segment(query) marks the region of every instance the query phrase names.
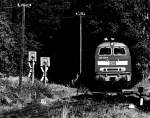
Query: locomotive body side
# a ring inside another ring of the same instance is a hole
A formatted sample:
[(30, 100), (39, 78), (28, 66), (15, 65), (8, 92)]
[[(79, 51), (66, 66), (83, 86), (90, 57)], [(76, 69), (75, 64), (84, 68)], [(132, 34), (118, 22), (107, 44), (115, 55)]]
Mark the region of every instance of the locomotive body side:
[(125, 44), (117, 42), (105, 42), (97, 46), (95, 56), (95, 78), (97, 81), (110, 82), (120, 82), (118, 81), (130, 82), (131, 80), (132, 71), (131, 64), (131, 59), (130, 52), (128, 48)]

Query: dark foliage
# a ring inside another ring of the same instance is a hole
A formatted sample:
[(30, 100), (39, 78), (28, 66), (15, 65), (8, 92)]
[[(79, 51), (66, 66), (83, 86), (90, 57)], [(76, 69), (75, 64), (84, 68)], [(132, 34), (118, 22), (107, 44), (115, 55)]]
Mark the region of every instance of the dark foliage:
[[(20, 35), (22, 34), (21, 25), (21, 19), (20, 22), (12, 22), (12, 11), (13, 7), (17, 7), (14, 3), (14, 1), (8, 1), (2, 0), (1, 2), (0, 19), (0, 57), (0, 72), (5, 73), (9, 75), (18, 75), (20, 67), (21, 48), (21, 40), (19, 40), (23, 37)], [(25, 37), (24, 46), (24, 75), (26, 75), (28, 73), (27, 60), (28, 51), (33, 50), (39, 50), (40, 48), (40, 44), (36, 41), (35, 40), (35, 34), (33, 33), (27, 32)]]
[[(34, 50), (38, 51), (37, 48), (40, 46), (36, 43), (37, 41), (43, 44), (42, 50), (38, 52), (38, 56), (50, 56), (52, 61), (51, 68), (49, 76), (55, 79), (55, 75), (59, 75), (60, 66), (61, 68), (65, 67), (66, 69), (61, 69), (61, 73), (63, 73), (62, 77), (70, 76), (67, 78), (73, 78), (79, 70), (79, 18), (74, 14), (79, 11), (83, 11), (86, 14), (83, 18), (83, 69), (91, 70), (95, 67), (91, 65), (93, 65), (95, 47), (102, 42), (104, 37), (115, 37), (116, 41), (123, 42), (129, 46), (132, 55), (133, 65), (139, 72), (145, 76), (149, 75), (149, 51), (150, 53), (149, 46), (150, 45), (149, 38), (150, 29), (149, 26), (149, 0), (145, 1), (145, 0), (86, 0), (43, 0), (45, 1), (37, 0), (26, 0), (22, 1), (20, 0), (10, 1), (4, 0), (0, 2), (3, 7), (1, 9), (1, 13), (7, 13), (6, 18), (8, 18), (7, 23), (10, 28), (11, 28), (11, 32), (4, 30), (2, 34), (5, 34), (4, 31), (7, 31), (7, 32), (13, 41), (11, 41), (12, 48), (6, 46), (2, 49), (1, 54), (2, 61), (4, 61), (4, 58), (2, 58), (5, 54), (5, 63), (1, 63), (1, 68), (6, 71), (10, 72), (9, 70), (4, 68), (10, 67), (14, 69), (14, 68), (18, 69), (19, 57), (20, 53), (19, 47), (20, 43), (18, 42), (21, 37), (20, 33), (21, 31), (21, 15), (22, 13), (20, 8), (16, 7), (17, 2), (31, 3), (33, 5), (29, 8), (26, 8), (26, 49), (25, 54), (29, 50)], [(13, 54), (10, 60), (8, 62), (8, 52)], [(16, 6), (12, 9), (3, 9), (8, 6)], [(11, 63), (14, 63), (13, 68)], [(17, 74), (17, 71), (12, 72)], [(71, 48), (72, 53), (69, 52)], [(28, 67), (25, 66), (26, 71)], [(27, 60), (27, 55), (25, 57)]]

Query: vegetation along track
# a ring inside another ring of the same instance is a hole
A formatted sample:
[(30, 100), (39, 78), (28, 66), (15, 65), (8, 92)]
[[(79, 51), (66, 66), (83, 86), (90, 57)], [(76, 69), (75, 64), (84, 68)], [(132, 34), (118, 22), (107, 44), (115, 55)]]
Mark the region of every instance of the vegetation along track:
[[(126, 93), (105, 93), (103, 92), (99, 93), (89, 94), (90, 92), (87, 94), (81, 94), (81, 92), (80, 90), (78, 95), (67, 98), (60, 98), (60, 99), (56, 101), (45, 105), (41, 104), (40, 100), (36, 100), (30, 103), (25, 106), (20, 110), (14, 110), (1, 114), (0, 118), (46, 118), (44, 117), (51, 118), (91, 118), (93, 117), (88, 117), (89, 114), (92, 115), (96, 114), (101, 117), (102, 116), (107, 115), (107, 117), (105, 118), (117, 118), (112, 116), (118, 115), (117, 114), (113, 112), (115, 111), (116, 113), (116, 106), (119, 106), (120, 108), (117, 107), (118, 111), (119, 114), (123, 112), (119, 109), (125, 108), (130, 112), (128, 105), (132, 103), (133, 104), (138, 107), (135, 108), (139, 111), (145, 110), (149, 110), (148, 106), (149, 102), (149, 100), (145, 101), (143, 106), (144, 107), (139, 107), (139, 95), (137, 91), (129, 94), (128, 93), (124, 94)], [(110, 110), (114, 108), (114, 111)], [(127, 118), (131, 118), (133, 117), (129, 117)], [(64, 117), (67, 116), (69, 117)]]
[(48, 118), (56, 117), (58, 118), (62, 118), (63, 115), (66, 114), (70, 117), (74, 115), (79, 118), (83, 118), (86, 117), (87, 113), (92, 113), (101, 109), (106, 109), (104, 108), (108, 107), (107, 109), (115, 105), (118, 105), (122, 107), (127, 107), (129, 106), (127, 105), (132, 103), (138, 106), (139, 100), (138, 98), (131, 96), (125, 96), (121, 94), (113, 94), (109, 93), (111, 94), (101, 94), (87, 95), (87, 94), (71, 97), (73, 98), (61, 100), (49, 105), (43, 105), (37, 101), (29, 104), (21, 110), (13, 111), (5, 113), (3, 115), (4, 118), (43, 118), (47, 117)]

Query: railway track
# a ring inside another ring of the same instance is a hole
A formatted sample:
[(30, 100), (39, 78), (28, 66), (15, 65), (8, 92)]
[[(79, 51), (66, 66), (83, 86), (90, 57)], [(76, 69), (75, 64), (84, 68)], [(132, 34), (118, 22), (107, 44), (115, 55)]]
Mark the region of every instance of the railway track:
[(44, 106), (38, 103), (33, 103), (29, 105), (21, 110), (13, 111), (5, 113), (4, 114), (0, 116), (2, 118), (43, 118), (48, 117), (52, 118), (52, 117), (56, 116), (61, 118), (62, 113), (65, 107), (70, 111), (71, 111), (72, 114), (76, 112), (87, 111), (89, 111), (93, 109), (93, 104), (92, 104), (89, 102), (89, 104), (85, 104), (88, 103), (87, 101), (84, 101), (84, 102), (80, 100), (76, 100), (74, 101), (68, 101), (60, 102), (56, 104), (54, 104), (51, 106)]
[(125, 95), (118, 93), (109, 93), (105, 94), (99, 93), (95, 93), (92, 95), (85, 94), (77, 96), (75, 96), (69, 99), (69, 100), (64, 98), (62, 101), (57, 101), (57, 102), (53, 104), (48, 106), (42, 105), (42, 104), (38, 102), (34, 102), (30, 104), (29, 104), (25, 107), (23, 109), (9, 112), (5, 113), (0, 116), (2, 118), (43, 118), (47, 117), (47, 118), (56, 116), (61, 118), (61, 116), (64, 111), (62, 111), (66, 108), (69, 112), (70, 110), (70, 115), (76, 113), (81, 114), (81, 112), (96, 111), (102, 103), (104, 101), (108, 104), (123, 104), (127, 106), (129, 104), (135, 104), (139, 109), (139, 96), (138, 98), (139, 93), (135, 98), (134, 93), (129, 95), (129, 91), (125, 91), (127, 92), (126, 95)]
[(149, 91), (141, 87), (137, 90), (129, 89), (125, 90), (125, 89), (121, 91), (116, 93), (114, 92), (95, 92), (88, 94), (83, 94), (71, 97), (72, 98), (64, 98), (59, 101), (55, 102), (55, 103), (48, 106), (47, 105), (43, 105), (39, 102), (35, 101), (36, 102), (31, 103), (24, 107), (20, 110), (13, 110), (9, 112), (4, 113), (0, 115), (0, 118), (38, 118), (53, 117), (57, 116), (60, 117), (61, 118), (62, 113), (64, 112), (64, 108), (65, 108), (71, 112), (68, 113), (72, 114), (75, 113), (79, 113), (82, 111), (86, 112), (89, 111), (93, 111), (99, 108), (97, 106), (101, 105), (103, 101), (106, 101), (106, 103), (111, 104), (123, 104), (127, 106), (132, 103), (132, 104), (136, 105), (138, 109), (143, 110), (150, 110), (150, 108), (147, 106), (150, 105), (150, 98), (149, 94), (145, 94), (145, 91)]

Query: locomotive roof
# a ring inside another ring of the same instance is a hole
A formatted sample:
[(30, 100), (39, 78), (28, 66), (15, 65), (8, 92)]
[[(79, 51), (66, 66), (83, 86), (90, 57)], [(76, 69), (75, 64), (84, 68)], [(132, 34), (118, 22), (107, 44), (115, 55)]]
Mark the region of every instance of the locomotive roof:
[(124, 43), (116, 42), (104, 42), (100, 44), (99, 43), (98, 47), (106, 47), (104, 46), (108, 47), (112, 45), (110, 44), (113, 43), (113, 46), (117, 46), (115, 47), (119, 46), (123, 47), (127, 47)]

